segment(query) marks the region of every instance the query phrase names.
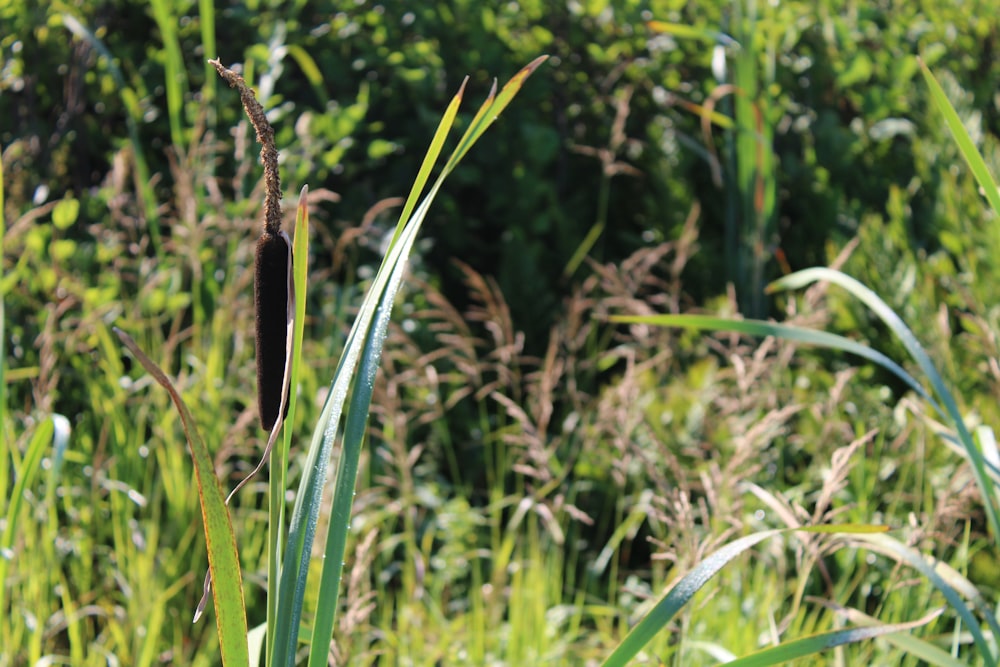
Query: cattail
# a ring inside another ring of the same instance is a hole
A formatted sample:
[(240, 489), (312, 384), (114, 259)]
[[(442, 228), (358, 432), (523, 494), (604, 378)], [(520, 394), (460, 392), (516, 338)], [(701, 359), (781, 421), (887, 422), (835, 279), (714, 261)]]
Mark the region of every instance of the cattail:
[[(270, 431), (277, 419), (283, 395), (287, 339), (288, 283), (290, 255), (287, 236), (280, 232), (275, 234), (266, 229), (258, 240), (256, 248), (254, 291), (256, 315), (255, 323), (256, 335), (256, 359), (259, 417), (263, 430)], [(288, 406), (286, 402), (283, 418), (287, 415)]]
[[(291, 255), (289, 237), (281, 231), (280, 199), (281, 195), (278, 167), (278, 155), (274, 141), (274, 132), (267, 120), (262, 107), (242, 77), (225, 67), (217, 60), (209, 60), (229, 84), (237, 89), (261, 147), (261, 159), (264, 169), (265, 190), (264, 209), (264, 227), (256, 247), (254, 292), (256, 313), (255, 326), (259, 416), (262, 429), (270, 431), (277, 420), (285, 388), (284, 381), (287, 352), (288, 310), (290, 293)], [(287, 402), (282, 419), (287, 415)]]

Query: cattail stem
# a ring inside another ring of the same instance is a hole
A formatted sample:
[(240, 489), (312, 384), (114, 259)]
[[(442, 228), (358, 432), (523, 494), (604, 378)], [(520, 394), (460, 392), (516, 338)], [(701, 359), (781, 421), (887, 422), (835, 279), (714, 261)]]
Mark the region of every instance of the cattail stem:
[(267, 120), (263, 108), (246, 82), (239, 74), (223, 66), (219, 60), (208, 60), (230, 85), (238, 90), (245, 110), (255, 131), (257, 140), (261, 145), (261, 161), (264, 167), (265, 187), (264, 208), (265, 212), (264, 227), (265, 233), (276, 235), (280, 232), (281, 224), (280, 200), (281, 193), (277, 151), (274, 140), (274, 130)]

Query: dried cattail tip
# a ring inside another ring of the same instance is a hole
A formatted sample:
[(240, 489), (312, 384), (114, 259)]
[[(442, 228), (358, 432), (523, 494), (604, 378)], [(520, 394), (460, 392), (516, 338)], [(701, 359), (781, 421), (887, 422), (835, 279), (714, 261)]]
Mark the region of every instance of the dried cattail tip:
[[(256, 247), (254, 291), (256, 314), (256, 358), (259, 414), (262, 429), (270, 431), (278, 417), (283, 395), (287, 340), (288, 286), (291, 256), (287, 236), (282, 233), (273, 234), (266, 230), (259, 238)], [(287, 415), (288, 406), (286, 402), (283, 418)]]

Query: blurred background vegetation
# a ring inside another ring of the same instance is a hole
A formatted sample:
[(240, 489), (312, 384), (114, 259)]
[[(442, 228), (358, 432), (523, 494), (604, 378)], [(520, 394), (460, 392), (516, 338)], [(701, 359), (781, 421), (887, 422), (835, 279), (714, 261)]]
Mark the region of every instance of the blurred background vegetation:
[[(205, 563), (198, 513), (179, 425), (167, 402), (111, 341), (110, 326), (123, 326), (179, 381), (228, 480), (249, 469), (262, 441), (253, 413), (250, 248), (260, 216), (260, 165), (237, 98), (205, 63), (210, 56), (243, 68), (275, 127), (286, 200), (308, 183), (314, 234), (307, 342), (302, 437), (310, 431), (351, 315), (446, 102), (469, 74), (468, 97), (475, 100), (542, 52), (552, 56), (449, 181), (428, 218), (379, 381), (370, 451), (356, 506), (357, 568), (338, 637), (339, 660), (412, 659), (414, 664), (530, 664), (546, 655), (575, 665), (605, 654), (643, 602), (717, 543), (752, 523), (763, 505), (742, 483), (765, 488), (801, 515), (907, 527), (911, 541), (969, 574), (997, 599), (997, 564), (963, 464), (936, 440), (920, 405), (893, 378), (830, 353), (744, 339), (608, 326), (607, 313), (706, 312), (779, 317), (851, 334), (902, 360), (902, 349), (863, 309), (834, 290), (775, 300), (762, 296), (765, 282), (795, 269), (837, 261), (901, 312), (958, 390), (973, 421), (1000, 424), (1000, 235), (919, 80), (917, 55), (933, 68), (995, 175), (1000, 173), (1000, 22), (992, 2), (684, 2), (677, 0), (446, 2), (7, 0), (0, 8), (0, 148), (3, 152), (4, 489), (48, 416), (64, 414), (72, 427), (68, 448), (52, 452), (31, 488), (12, 552), (0, 664), (29, 664), (46, 654), (86, 664), (213, 663), (212, 627), (187, 625)], [(935, 605), (931, 589), (899, 587), (904, 577), (885, 562), (789, 541), (730, 575), (650, 655), (682, 665), (709, 659), (678, 638), (709, 639), (741, 655), (759, 645), (771, 613), (792, 636), (830, 626), (831, 614), (819, 605), (797, 614), (806, 593), (893, 620)], [(263, 482), (234, 508), (253, 618), (262, 619)], [(832, 454), (868, 432), (862, 451), (826, 499)], [(888, 644), (853, 647), (848, 664), (905, 662)], [(652, 30), (653, 19), (690, 27), (694, 36)], [(946, 615), (933, 629), (943, 638), (955, 625)]]

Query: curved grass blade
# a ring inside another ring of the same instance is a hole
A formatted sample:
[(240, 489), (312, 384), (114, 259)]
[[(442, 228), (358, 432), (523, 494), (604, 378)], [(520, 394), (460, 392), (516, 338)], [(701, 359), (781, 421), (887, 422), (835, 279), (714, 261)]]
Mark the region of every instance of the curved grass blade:
[[(984, 462), (987, 474), (992, 480), (998, 494), (1000, 494), (1000, 466), (996, 462), (995, 450), (993, 449), (995, 442), (989, 439), (992, 430), (987, 427), (979, 427), (976, 432), (976, 436), (983, 450)], [(968, 459), (969, 454), (965, 447), (952, 432), (947, 425), (935, 420), (928, 415), (923, 415), (925, 422), (929, 424), (934, 432), (951, 451), (964, 459)]]
[(827, 332), (790, 326), (766, 321), (749, 319), (737, 320), (710, 316), (662, 314), (650, 316), (612, 316), (609, 321), (627, 324), (643, 324), (715, 331), (732, 331), (758, 336), (773, 336), (787, 340), (849, 352), (873, 362), (890, 371), (931, 404), (940, 415), (945, 416), (944, 412), (930, 394), (909, 374), (898, 364), (879, 351), (842, 336)]
[(680, 610), (703, 586), (729, 562), (762, 541), (780, 534), (786, 531), (778, 529), (756, 533), (740, 538), (726, 545), (709, 555), (690, 572), (678, 581), (644, 618), (631, 630), (623, 641), (603, 663), (605, 667), (623, 666), (639, 652)]
[(720, 31), (698, 28), (689, 25), (659, 20), (647, 21), (647, 27), (656, 32), (666, 34), (683, 39), (688, 39), (726, 46), (739, 46), (738, 42), (730, 36)]
[(932, 560), (888, 535), (860, 535), (854, 540), (862, 546), (892, 558), (898, 562), (907, 564), (920, 572), (939, 590), (967, 627), (985, 664), (992, 665), (998, 664), (1000, 657), (995, 654), (972, 611), (964, 601), (962, 596), (971, 601), (985, 620), (995, 641), (1000, 637), (1000, 625), (992, 608), (971, 582), (955, 570), (943, 562)]
[[(286, 550), (282, 561), (274, 642), (269, 651), (272, 665), (294, 665), (294, 653), (297, 642), (311, 549), (315, 534), (328, 467), (344, 406), (364, 344), (377, 309), (380, 297), (384, 291), (393, 268), (403, 259), (404, 246), (407, 253), (410, 246), (397, 240), (392, 244), (364, 300), (346, 341), (344, 351), (338, 363), (327, 399), (313, 434), (292, 514)], [(426, 199), (417, 210), (421, 221), (426, 211)]]
[[(316, 667), (324, 664), (339, 601), (339, 587), (360, 451), (364, 440), (373, 385), (393, 304), (405, 272), (407, 258), (428, 210), (443, 182), (465, 154), (516, 95), (525, 80), (548, 56), (541, 56), (524, 68), (507, 83), (496, 98), (492, 90), (432, 187), (398, 237), (400, 246), (398, 260), (382, 266), (392, 267), (389, 279), (380, 299), (374, 325), (369, 333), (352, 393), (352, 400), (345, 425), (342, 452), (335, 484), (333, 514), (327, 540), (321, 585), (323, 599), (318, 607), (314, 627), (310, 665)], [(457, 106), (452, 104), (440, 127), (452, 125)]]
[(778, 535), (795, 531), (818, 533), (845, 533), (856, 534), (881, 533), (887, 531), (887, 527), (859, 524), (839, 524), (767, 530), (752, 534), (733, 541), (709, 555), (692, 570), (673, 585), (667, 593), (641, 621), (637, 624), (609, 657), (601, 664), (605, 667), (623, 667), (657, 634), (704, 585), (728, 563), (760, 542)]
[[(443, 170), (404, 228), (381, 266), (362, 308), (368, 326), (359, 328), (357, 338), (353, 329), (347, 345), (349, 351), (362, 344), (361, 331), (366, 335), (363, 347), (355, 356), (361, 359), (357, 374), (346, 379), (352, 383), (352, 401), (347, 415), (334, 490), (332, 515), (328, 534), (320, 586), (320, 598), (311, 641), (310, 666), (324, 665), (339, 601), (339, 588), (358, 465), (366, 427), (371, 394), (394, 298), (400, 287), (406, 266), (406, 261), (421, 225), (448, 172)], [(336, 429), (327, 428), (326, 436), (332, 441)]]
[(318, 108), (323, 108), (327, 107), (329, 98), (324, 86), (323, 76), (317, 64), (308, 51), (298, 44), (288, 44), (284, 47), (287, 51), (287, 54), (295, 60), (303, 74), (304, 74), (317, 97), (318, 103)]
[[(908, 634), (887, 635), (884, 640), (914, 657), (936, 667), (967, 667), (968, 662), (960, 660), (928, 641)], [(833, 610), (847, 618), (851, 622), (857, 625), (868, 626), (875, 626), (881, 624), (877, 619), (856, 609), (848, 608), (823, 600), (814, 600), (819, 604)]]
[(222, 488), (215, 471), (211, 456), (186, 405), (168, 377), (138, 346), (124, 331), (116, 327), (112, 330), (145, 369), (169, 394), (180, 416), (194, 464), (208, 552), (211, 579), (214, 583), (213, 596), (223, 664), (243, 666), (249, 664), (247, 641), (247, 629), (240, 567), (232, 525), (223, 497)]
[[(386, 268), (400, 263), (405, 244), (398, 242), (392, 245), (363, 302), (345, 345), (345, 349), (338, 364), (328, 397), (313, 435), (292, 514), (286, 551), (283, 559), (274, 644), (272, 654), (273, 665), (293, 665), (312, 544), (314, 539), (327, 472), (347, 395), (354, 379), (354, 370), (363, 351), (363, 345), (375, 316), (380, 296), (384, 291), (390, 275)], [(418, 211), (426, 211), (423, 203)]]
[(791, 289), (799, 289), (818, 281), (830, 282), (843, 288), (861, 301), (881, 319), (899, 339), (927, 377), (935, 394), (940, 400), (968, 456), (976, 481), (981, 493), (995, 544), (1000, 545), (1000, 511), (997, 506), (997, 498), (992, 489), (983, 455), (975, 443), (958, 408), (957, 403), (929, 356), (906, 324), (878, 295), (855, 279), (839, 271), (821, 267), (816, 267), (789, 274), (767, 286), (768, 293)]
[(480, 108), (452, 155), (444, 167), (445, 174), (450, 172), (509, 104), (520, 90), (528, 77), (544, 62), (548, 59), (548, 55), (542, 55), (532, 61), (513, 76), (495, 96), (495, 83), (486, 101)]
[[(310, 667), (322, 667), (327, 664), (327, 657), (339, 600), (339, 590), (359, 460), (366, 433), (367, 419), (376, 375), (390, 318), (392, 305), (401, 283), (405, 269), (405, 260), (397, 263), (384, 293), (364, 347), (354, 383), (343, 436), (343, 442), (335, 483), (330, 528), (327, 535), (320, 586), (322, 600), (318, 606), (314, 622), (309, 663)], [(408, 226), (401, 239), (404, 245), (404, 256), (408, 254), (416, 237), (418, 225)]]
[(788, 641), (741, 658), (724, 663), (733, 667), (766, 667), (828, 650), (835, 647), (913, 629), (928, 624), (942, 613), (943, 608), (932, 612), (917, 620), (901, 623), (851, 628), (823, 633)]

